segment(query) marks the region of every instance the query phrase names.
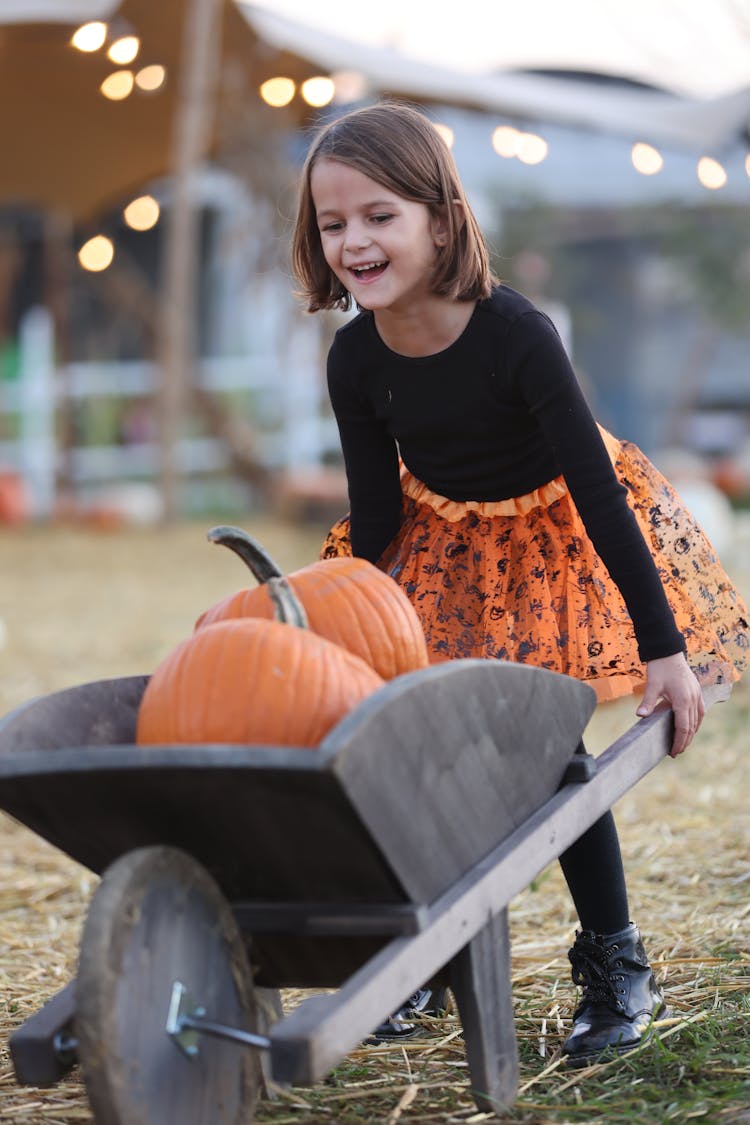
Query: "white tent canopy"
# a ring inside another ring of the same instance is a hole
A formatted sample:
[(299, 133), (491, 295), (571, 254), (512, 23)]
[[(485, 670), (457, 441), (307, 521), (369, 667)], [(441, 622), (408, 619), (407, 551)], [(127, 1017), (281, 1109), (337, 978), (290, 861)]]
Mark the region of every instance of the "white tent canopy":
[(311, 27), (371, 46), (394, 48), (407, 57), (457, 70), (483, 74), (520, 68), (595, 72), (627, 78), (689, 97), (716, 97), (746, 88), (750, 83), (750, 5), (747, 0), (524, 0), (521, 4), (500, 0), (461, 0), (460, 6), (435, 0), (379, 0), (376, 10), (358, 0), (339, 0), (259, 0), (263, 8)]
[[(292, 20), (245, 0), (238, 0), (241, 9), (259, 36), (278, 49), (307, 57), (329, 73), (358, 71), (373, 92), (383, 91), (420, 99), (498, 112), (522, 119), (569, 125), (623, 135), (634, 139), (716, 153), (738, 141), (750, 124), (750, 45), (746, 86), (717, 98), (688, 97), (664, 90), (613, 84), (594, 85), (583, 78), (508, 72), (487, 74), (464, 71), (410, 57), (399, 50), (346, 39), (297, 20)], [(533, 57), (561, 66), (565, 51), (554, 61), (549, 53), (533, 56), (527, 52), (528, 61)], [(457, 25), (466, 19), (464, 2)], [(598, 68), (609, 73), (604, 62)], [(489, 34), (483, 26), (479, 35)], [(576, 23), (571, 19), (571, 36)], [(411, 5), (401, 5), (406, 13)]]

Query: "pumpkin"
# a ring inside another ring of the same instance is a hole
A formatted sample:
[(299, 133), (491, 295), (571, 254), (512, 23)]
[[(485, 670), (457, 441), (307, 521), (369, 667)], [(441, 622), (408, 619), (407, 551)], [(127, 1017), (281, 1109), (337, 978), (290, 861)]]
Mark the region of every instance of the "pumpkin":
[(262, 546), (239, 528), (217, 527), (208, 532), (209, 540), (229, 547), (246, 562), (260, 586), (243, 589), (225, 598), (202, 614), (196, 622), (196, 630), (221, 620), (247, 616), (272, 619), (277, 614), (271, 588), (283, 587), (299, 600), (311, 630), (362, 658), (385, 680), (428, 666), (428, 655), (421, 623), (411, 602), (393, 579), (363, 558), (347, 557), (319, 560), (284, 576)]
[(155, 669), (145, 689), (137, 717), (136, 741), (140, 744), (231, 743), (315, 747), (333, 726), (370, 694), (383, 685), (383, 681), (364, 661), (315, 633), (290, 624), (257, 618), (237, 618), (206, 625), (176, 646)]
[(28, 500), (22, 480), (18, 474), (7, 472), (0, 472), (0, 524), (21, 525), (30, 515)]

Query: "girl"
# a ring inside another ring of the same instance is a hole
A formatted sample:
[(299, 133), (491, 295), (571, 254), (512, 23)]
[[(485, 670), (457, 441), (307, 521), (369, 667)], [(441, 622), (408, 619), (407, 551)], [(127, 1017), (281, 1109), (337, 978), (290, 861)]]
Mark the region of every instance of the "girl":
[[(700, 684), (736, 679), (747, 661), (748, 614), (704, 536), (669, 486), (637, 448), (604, 432), (593, 419), (554, 326), (531, 302), (492, 276), (486, 247), (447, 146), (425, 115), (405, 105), (388, 103), (356, 110), (321, 129), (304, 165), (292, 260), (310, 311), (358, 306), (360, 313), (337, 332), (328, 357), (328, 388), (339, 428), (348, 481), (350, 512), (328, 535), (324, 556), (352, 553), (374, 562), (401, 585), (419, 613), (433, 659), (484, 657), (531, 663), (586, 680), (603, 700), (643, 690), (638, 716), (648, 716), (662, 698), (674, 711), (673, 757), (687, 749), (705, 713)], [(636, 1046), (665, 1008), (636, 927), (631, 921), (616, 829), (610, 812), (560, 857), (581, 926), (569, 955), (582, 994), (564, 1050), (571, 1062), (582, 1063), (610, 1048), (620, 1051)], [(404, 1010), (393, 1017), (396, 1034), (406, 1018)]]

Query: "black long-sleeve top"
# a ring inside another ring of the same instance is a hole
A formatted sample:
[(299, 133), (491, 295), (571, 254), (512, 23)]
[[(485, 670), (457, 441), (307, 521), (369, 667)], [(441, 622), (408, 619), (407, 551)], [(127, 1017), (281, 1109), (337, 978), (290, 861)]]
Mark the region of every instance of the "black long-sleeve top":
[(504, 284), (477, 305), (462, 335), (444, 351), (425, 357), (405, 357), (390, 350), (379, 337), (372, 314), (364, 311), (337, 332), (328, 356), (328, 388), (339, 429), (348, 480), (353, 554), (376, 562), (398, 530), (402, 511), (399, 453), (409, 471), (435, 493), (456, 501), (497, 501), (529, 493), (562, 474), (596, 550), (620, 590), (632, 619), (643, 662), (685, 650), (653, 559), (626, 500), (626, 489), (618, 481), (598, 428), (553, 323), (526, 298)]

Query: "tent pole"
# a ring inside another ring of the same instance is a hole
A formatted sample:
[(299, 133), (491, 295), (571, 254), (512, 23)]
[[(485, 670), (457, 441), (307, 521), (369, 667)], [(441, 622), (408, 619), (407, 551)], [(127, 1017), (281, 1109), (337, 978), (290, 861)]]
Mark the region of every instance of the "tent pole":
[(197, 170), (207, 150), (215, 104), (220, 52), (223, 0), (187, 0), (184, 20), (180, 79), (173, 131), (172, 175), (173, 195), (166, 225), (157, 348), (161, 376), (157, 393), (160, 451), (160, 482), (164, 522), (174, 522), (179, 513), (183, 466), (180, 462), (179, 447), (186, 420), (189, 385), (194, 376), (197, 343), (195, 327), (199, 226), (200, 211), (197, 196)]

